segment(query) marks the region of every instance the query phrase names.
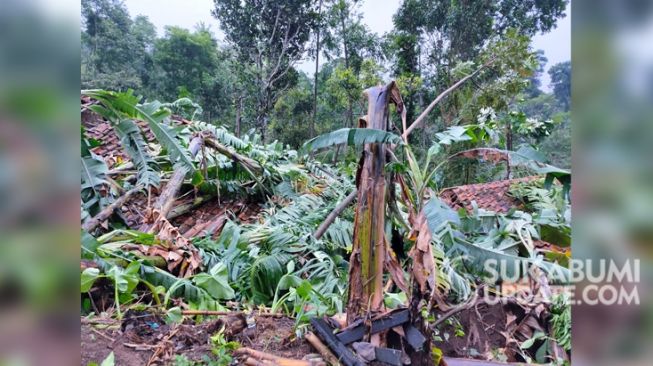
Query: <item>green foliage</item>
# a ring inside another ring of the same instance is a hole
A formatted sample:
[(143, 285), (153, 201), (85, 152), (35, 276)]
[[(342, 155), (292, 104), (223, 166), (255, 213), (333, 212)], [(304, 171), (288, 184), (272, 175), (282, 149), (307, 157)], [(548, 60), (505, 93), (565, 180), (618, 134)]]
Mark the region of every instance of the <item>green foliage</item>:
[(234, 291), (229, 285), (228, 280), (227, 267), (222, 263), (218, 263), (210, 269), (208, 273), (200, 273), (194, 276), (192, 280), (199, 287), (207, 291), (207, 293), (217, 300), (224, 299), (232, 299), (234, 296)]
[(530, 215), (518, 211), (507, 215), (501, 215), (481, 210), (476, 211), (471, 214), (457, 213), (437, 198), (432, 198), (425, 206), (425, 211), (430, 230), (434, 234), (436, 242), (448, 251), (449, 255), (456, 254), (460, 255), (469, 272), (478, 274), (483, 273), (485, 263), (490, 259), (499, 262), (503, 261), (508, 264), (504, 273), (511, 278), (527, 275), (523, 269), (527, 269), (534, 265), (539, 267), (551, 275), (555, 283), (568, 283), (571, 279), (569, 270), (557, 264), (544, 261), (535, 255), (533, 249), (532, 238), (538, 238), (538, 225)]
[[(135, 133), (134, 127), (129, 124), (120, 125), (125, 119), (140, 119), (145, 120), (158, 141), (166, 149), (171, 163), (179, 163), (191, 171), (194, 170), (194, 165), (187, 150), (181, 145), (177, 138), (177, 132), (173, 127), (168, 125), (170, 111), (162, 107), (162, 104), (158, 101), (140, 104), (138, 97), (134, 96), (133, 91), (123, 92), (115, 92), (103, 90), (88, 90), (81, 92), (100, 102), (103, 105), (94, 105), (89, 108), (106, 118), (114, 124), (119, 126), (121, 137)], [(131, 146), (136, 141), (133, 137), (120, 139), (127, 153), (132, 153), (131, 157), (137, 164), (145, 168), (139, 169), (139, 174), (143, 174), (144, 179), (151, 177), (148, 159), (142, 144), (138, 147)]]
[(83, 212), (88, 212), (95, 206), (103, 207), (103, 200), (98, 191), (99, 187), (107, 183), (105, 177), (108, 169), (104, 160), (93, 153), (89, 152), (86, 156), (81, 156), (81, 188), (82, 208)]
[(121, 317), (121, 310), (120, 308), (121, 298), (130, 298), (136, 287), (141, 281), (139, 271), (142, 265), (137, 261), (133, 261), (124, 269), (118, 266), (112, 266), (107, 270), (105, 274), (101, 274), (97, 268), (88, 268), (83, 271), (81, 275), (81, 284), (80, 289), (82, 293), (89, 292), (96, 280), (100, 278), (106, 278), (110, 279), (114, 287), (114, 300), (117, 313), (119, 318)]
[(370, 143), (399, 144), (403, 144), (401, 137), (392, 133), (380, 130), (361, 128), (344, 128), (324, 135), (318, 136), (306, 142), (302, 147), (306, 150), (316, 150), (336, 145), (345, 144), (351, 146), (358, 146)]
[[(539, 363), (544, 363), (552, 361), (557, 353), (552, 350), (552, 341), (554, 341), (567, 352), (571, 352), (571, 308), (568, 295), (563, 293), (554, 296), (551, 305), (550, 334), (548, 335), (540, 331), (535, 332), (532, 337), (526, 340), (519, 345), (522, 350), (530, 349), (535, 352), (535, 361)], [(564, 364), (559, 358), (554, 364)], [(527, 361), (531, 359), (528, 355), (523, 354)], [(537, 348), (532, 348), (537, 344)]]
[(159, 186), (159, 175), (158, 166), (150, 154), (146, 143), (139, 128), (133, 120), (127, 119), (123, 119), (114, 126), (114, 130), (120, 139), (121, 145), (130, 157), (138, 171), (137, 180), (138, 184), (144, 186)]
[(438, 34), (440, 38), (449, 42), (448, 47), (442, 47), (432, 50), (432, 57), (438, 60), (469, 59), (475, 56), (486, 41), (504, 33), (508, 29), (513, 28), (526, 35), (532, 36), (539, 32), (546, 32), (555, 27), (556, 20), (563, 16), (567, 1), (563, 0), (552, 0), (535, 2), (531, 1), (500, 1), (466, 2), (459, 1), (445, 2), (434, 0), (406, 0), (402, 4), (393, 18), (396, 29), (412, 33), (419, 32), (425, 36), (429, 34)]
[(299, 148), (303, 142), (310, 138), (310, 127), (309, 123), (312, 117), (313, 104), (312, 87), (311, 82), (306, 76), (301, 75), (298, 84), (282, 95), (275, 103), (270, 125), (270, 129), (274, 137), (295, 148)]
[(571, 100), (571, 61), (566, 61), (552, 66), (548, 72), (550, 76), (554, 94), (564, 111), (569, 111)]
[(211, 336), (212, 349), (211, 350), (214, 356), (214, 360), (207, 365), (223, 366), (227, 366), (232, 364), (233, 359), (231, 355), (232, 352), (240, 347), (240, 343), (233, 341), (226, 341), (224, 334), (224, 327), (218, 331), (215, 335)]
[(82, 25), (84, 30), (81, 37), (82, 45), (82, 87), (105, 88), (120, 90), (147, 87), (150, 81), (149, 69), (152, 63), (151, 55), (147, 52), (153, 45), (156, 32), (154, 25), (145, 17), (141, 16), (131, 19), (124, 4), (117, 0), (83, 0), (82, 4)]
[(195, 110), (188, 118), (192, 120), (194, 116), (212, 119), (231, 117), (230, 105), (233, 88), (234, 77), (230, 72), (231, 66), (224, 51), (219, 48), (216, 39), (209, 28), (201, 24), (192, 32), (185, 29), (173, 26), (166, 27), (165, 35), (156, 41), (152, 55), (157, 69), (160, 73), (157, 77), (156, 94), (164, 99), (171, 100), (178, 98), (185, 100), (192, 98), (201, 105), (205, 106), (206, 110)]
[(564, 294), (558, 294), (553, 299), (551, 309), (551, 324), (552, 334), (557, 343), (566, 351), (571, 351), (571, 328), (572, 324), (571, 319), (571, 307), (568, 296)]

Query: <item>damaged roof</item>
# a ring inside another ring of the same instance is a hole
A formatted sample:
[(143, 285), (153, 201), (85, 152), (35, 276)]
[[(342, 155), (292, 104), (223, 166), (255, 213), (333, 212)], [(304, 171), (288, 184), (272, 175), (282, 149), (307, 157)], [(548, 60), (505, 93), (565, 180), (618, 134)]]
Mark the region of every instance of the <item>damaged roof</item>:
[(441, 191), (440, 198), (456, 211), (463, 207), (467, 212), (473, 209), (472, 202), (476, 202), (477, 207), (492, 211), (499, 213), (506, 213), (511, 209), (517, 207), (521, 207), (521, 202), (508, 194), (511, 186), (516, 183), (533, 181), (542, 177), (537, 176), (531, 176), (522, 178), (504, 180), (484, 183), (465, 185), (447, 188)]
[[(99, 103), (87, 96), (81, 96), (81, 120), (85, 137), (96, 141), (100, 144), (90, 150), (102, 158), (110, 169), (129, 160), (128, 156), (124, 151), (120, 143), (119, 138), (111, 124), (98, 114), (87, 107)], [(147, 143), (155, 142), (155, 136), (145, 121), (135, 120), (135, 122), (143, 133), (143, 137)], [(191, 123), (177, 115), (170, 115), (170, 122), (177, 125), (187, 125)]]

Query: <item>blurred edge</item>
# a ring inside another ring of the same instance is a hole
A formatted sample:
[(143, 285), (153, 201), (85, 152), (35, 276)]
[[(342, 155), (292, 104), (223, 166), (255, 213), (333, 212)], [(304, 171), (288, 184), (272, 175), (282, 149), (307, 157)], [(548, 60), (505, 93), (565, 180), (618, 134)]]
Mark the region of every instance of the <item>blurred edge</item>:
[(79, 305), (78, 296), (79, 276), (77, 268), (79, 259), (79, 199), (78, 193), (80, 46), (79, 20), (80, 4), (78, 0), (36, 1), (0, 0), (0, 265), (0, 365), (64, 365), (79, 364)]
[(574, 173), (573, 196), (574, 257), (581, 259), (615, 259), (618, 263), (628, 259), (641, 258), (641, 281), (637, 286), (642, 305), (602, 306), (575, 306), (572, 311), (573, 365), (649, 365), (653, 354), (653, 303), (652, 299), (653, 269), (653, 190), (652, 185), (653, 169), (653, 1), (572, 0), (572, 63), (573, 169)]

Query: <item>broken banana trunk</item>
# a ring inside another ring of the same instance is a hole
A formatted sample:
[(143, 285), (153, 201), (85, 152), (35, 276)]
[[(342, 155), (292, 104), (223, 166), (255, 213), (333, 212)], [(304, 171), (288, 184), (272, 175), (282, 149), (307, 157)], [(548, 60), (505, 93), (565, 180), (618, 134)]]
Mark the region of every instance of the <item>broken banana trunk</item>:
[[(365, 144), (362, 158), (358, 168), (357, 181), (357, 202), (354, 225), (354, 237), (353, 248), (350, 260), (349, 283), (349, 294), (347, 308), (347, 322), (350, 324), (367, 313), (383, 311), (383, 283), (384, 265), (386, 258), (386, 241), (384, 236), (386, 205), (386, 175), (384, 171), (386, 160), (387, 146), (381, 143)], [(398, 109), (403, 108), (395, 83), (391, 82), (385, 86), (379, 86), (368, 88), (364, 93), (368, 102), (368, 108), (365, 127), (387, 131), (389, 126), (389, 105), (391, 101), (398, 105)]]

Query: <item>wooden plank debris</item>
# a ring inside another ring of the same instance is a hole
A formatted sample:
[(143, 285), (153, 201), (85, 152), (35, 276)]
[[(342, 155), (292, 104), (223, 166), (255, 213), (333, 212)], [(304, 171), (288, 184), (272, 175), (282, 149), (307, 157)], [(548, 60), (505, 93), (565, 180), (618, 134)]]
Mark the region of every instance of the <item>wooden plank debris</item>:
[(375, 347), (376, 360), (393, 366), (402, 366), (402, 362), (401, 360), (402, 354), (402, 350), (391, 349), (389, 348)]
[(424, 336), (417, 328), (410, 324), (405, 324), (404, 329), (405, 337), (407, 342), (414, 350), (419, 351), (422, 347), (426, 339)]
[(322, 339), (333, 352), (340, 361), (340, 362), (346, 366), (363, 366), (366, 364), (361, 360), (334, 335), (331, 327), (321, 318), (312, 318), (310, 321), (318, 337)]
[[(370, 329), (369, 331), (371, 335), (394, 327), (405, 323), (409, 321), (409, 311), (405, 309), (388, 313), (379, 318), (372, 320)], [(363, 339), (369, 328), (362, 321), (358, 321), (336, 335), (340, 342), (347, 344)]]

